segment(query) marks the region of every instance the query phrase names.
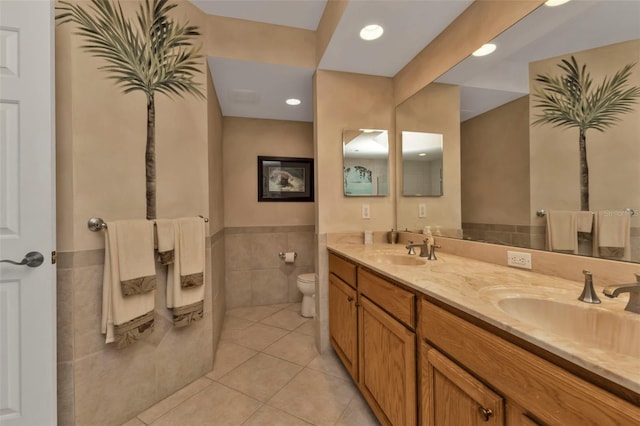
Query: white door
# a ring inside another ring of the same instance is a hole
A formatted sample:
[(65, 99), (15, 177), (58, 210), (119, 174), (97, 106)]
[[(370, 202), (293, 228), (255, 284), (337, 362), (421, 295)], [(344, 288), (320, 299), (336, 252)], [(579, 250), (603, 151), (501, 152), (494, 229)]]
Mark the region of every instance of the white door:
[(52, 263), (52, 252), (55, 246), (54, 190), (55, 186), (54, 149), (54, 37), (53, 2), (46, 0), (0, 0), (0, 260), (21, 261), (29, 251), (43, 254), (43, 263), (37, 267), (0, 263), (0, 425), (54, 425), (56, 421), (56, 293), (55, 267)]

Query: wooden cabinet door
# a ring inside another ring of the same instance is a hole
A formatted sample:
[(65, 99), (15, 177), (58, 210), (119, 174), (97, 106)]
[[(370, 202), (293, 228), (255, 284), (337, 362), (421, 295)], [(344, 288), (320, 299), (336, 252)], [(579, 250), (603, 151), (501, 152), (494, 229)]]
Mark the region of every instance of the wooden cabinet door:
[(358, 371), (357, 365), (358, 359), (357, 352), (358, 348), (357, 341), (357, 295), (356, 291), (331, 272), (329, 275), (329, 321), (330, 341), (337, 354), (356, 383)]
[(381, 423), (396, 426), (415, 426), (417, 419), (415, 333), (408, 329), (365, 297), (361, 297), (360, 319), (359, 323), (360, 331), (360, 387), (365, 397)]
[(422, 342), (421, 353), (421, 388), (422, 426), (444, 426), (459, 425), (474, 426), (478, 425), (499, 426), (504, 425), (504, 404), (502, 398), (464, 370), (434, 349)]

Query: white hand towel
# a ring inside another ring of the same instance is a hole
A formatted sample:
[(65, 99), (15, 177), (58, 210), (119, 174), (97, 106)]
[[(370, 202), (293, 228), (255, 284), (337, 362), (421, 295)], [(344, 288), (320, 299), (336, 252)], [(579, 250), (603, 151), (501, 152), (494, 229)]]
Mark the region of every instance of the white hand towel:
[(123, 297), (120, 281), (120, 258), (118, 250), (118, 222), (109, 222), (105, 231), (105, 263), (103, 281), (102, 317), (101, 326), (101, 332), (106, 335), (106, 343), (110, 343), (123, 336), (115, 336), (114, 327), (122, 325), (134, 319), (153, 312), (155, 300), (155, 290), (142, 294)]
[(179, 228), (179, 238), (180, 254), (178, 258), (180, 263), (181, 283), (182, 287), (192, 287), (204, 284), (205, 241), (205, 228), (203, 218), (182, 218), (177, 220)]
[(167, 265), (174, 262), (175, 256), (175, 234), (173, 226), (173, 220), (169, 219), (157, 219), (156, 224), (158, 240), (158, 252), (159, 262), (163, 265)]
[(580, 211), (576, 213), (577, 217), (577, 231), (585, 233), (591, 233), (593, 228), (594, 212), (588, 211)]
[(153, 253), (154, 239), (153, 221), (143, 220), (126, 220), (117, 222), (116, 228), (110, 231), (117, 234), (117, 253), (119, 265), (120, 281), (122, 285), (123, 294), (126, 296), (145, 293), (156, 288), (156, 273)]
[(548, 211), (546, 215), (547, 225), (547, 249), (553, 251), (561, 251), (574, 253), (578, 253), (577, 227), (576, 212), (568, 211)]

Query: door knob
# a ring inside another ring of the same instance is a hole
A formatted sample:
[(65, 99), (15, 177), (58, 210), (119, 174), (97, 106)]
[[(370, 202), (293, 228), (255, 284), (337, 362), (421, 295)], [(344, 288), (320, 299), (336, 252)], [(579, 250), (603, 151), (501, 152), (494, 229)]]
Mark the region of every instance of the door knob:
[(43, 262), (44, 258), (42, 254), (38, 252), (28, 252), (20, 262), (9, 260), (0, 260), (0, 263), (9, 263), (15, 265), (25, 265), (29, 267), (36, 267), (40, 266)]

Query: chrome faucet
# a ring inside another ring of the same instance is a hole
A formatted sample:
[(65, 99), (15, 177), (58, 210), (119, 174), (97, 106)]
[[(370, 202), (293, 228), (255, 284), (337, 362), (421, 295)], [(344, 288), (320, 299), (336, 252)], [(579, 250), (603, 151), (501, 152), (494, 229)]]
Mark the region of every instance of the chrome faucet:
[(584, 287), (582, 292), (578, 299), (578, 300), (582, 301), (586, 303), (596, 304), (600, 304), (601, 302), (594, 289), (593, 285), (593, 281), (592, 272), (586, 270), (582, 270), (585, 277)]
[(429, 240), (425, 239), (422, 244), (413, 244), (412, 240), (408, 242), (411, 243), (405, 247), (405, 248), (409, 250), (408, 254), (410, 255), (414, 255), (416, 254), (414, 248), (419, 247), (420, 249), (420, 257), (428, 257), (429, 253), (429, 248), (428, 241)]
[(608, 286), (604, 288), (603, 292), (607, 297), (614, 298), (623, 293), (629, 293), (629, 300), (625, 308), (626, 311), (632, 312), (640, 314), (640, 273), (635, 273), (636, 283), (621, 284)]

